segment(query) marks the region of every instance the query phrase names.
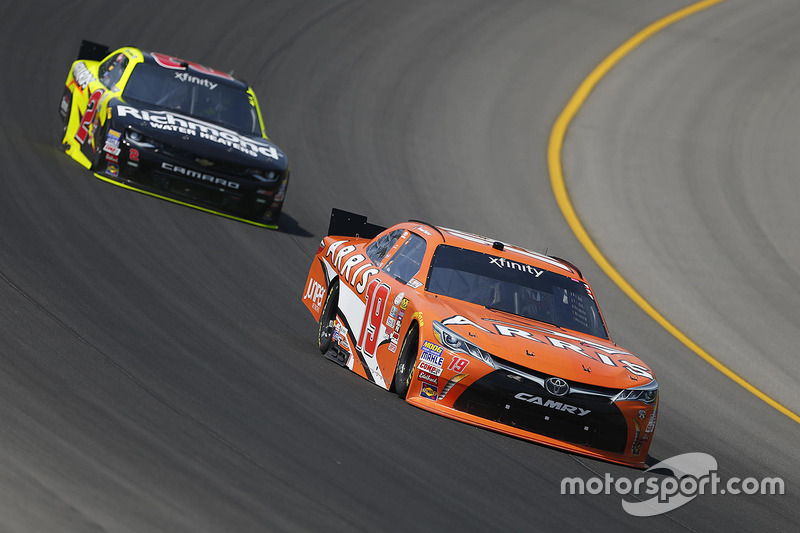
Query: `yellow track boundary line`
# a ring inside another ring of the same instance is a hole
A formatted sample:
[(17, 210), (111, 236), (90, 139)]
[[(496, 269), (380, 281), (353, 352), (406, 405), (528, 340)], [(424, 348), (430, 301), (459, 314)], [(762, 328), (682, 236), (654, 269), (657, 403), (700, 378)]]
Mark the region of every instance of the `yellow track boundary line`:
[(561, 161), (561, 153), (565, 136), (570, 123), (595, 87), (607, 73), (629, 53), (658, 32), (681, 20), (724, 1), (725, 0), (705, 0), (683, 8), (651, 24), (633, 36), (602, 61), (581, 84), (557, 119), (552, 129), (548, 147), (548, 161), (550, 172), (551, 184), (557, 203), (575, 235), (590, 255), (602, 269), (619, 287), (627, 295), (661, 326), (696, 354), (730, 379), (775, 409), (800, 424), (800, 416), (778, 402), (751, 384), (704, 350), (663, 316), (633, 288), (608, 261), (594, 243), (575, 212), (566, 188)]

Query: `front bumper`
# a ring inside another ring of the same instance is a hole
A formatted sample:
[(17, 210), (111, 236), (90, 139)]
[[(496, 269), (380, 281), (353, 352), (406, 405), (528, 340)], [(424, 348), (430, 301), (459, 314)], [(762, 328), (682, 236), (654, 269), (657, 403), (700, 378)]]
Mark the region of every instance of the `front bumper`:
[(152, 149), (133, 143), (128, 139), (121, 139), (117, 153), (106, 153), (95, 173), (106, 181), (117, 182), (137, 191), (209, 212), (267, 227), (274, 227), (280, 216), (288, 180), (288, 171), (272, 182), (262, 183), (242, 174), (243, 169), (228, 164), (205, 161), (193, 154), (185, 154), (169, 149)]
[(504, 370), (495, 370), (480, 379), (459, 395), (453, 406), (455, 410), (474, 415), (509, 427), (601, 451), (619, 454), (624, 452), (627, 441), (627, 422), (616, 404), (603, 397), (572, 394), (560, 397), (551, 395), (542, 387), (530, 381), (518, 381), (518, 375)]
[(541, 383), (547, 376), (535, 374), (530, 370), (516, 368), (509, 365), (502, 366), (474, 380), (467, 378), (460, 381), (451, 388), (445, 383), (437, 383), (433, 395), (429, 384), (416, 380), (406, 399), (418, 407), (456, 420), (567, 451), (637, 468), (646, 468), (646, 461), (656, 421), (658, 400), (649, 405), (638, 401), (611, 401), (620, 390), (572, 383), (570, 392), (563, 396), (555, 396), (549, 393)]

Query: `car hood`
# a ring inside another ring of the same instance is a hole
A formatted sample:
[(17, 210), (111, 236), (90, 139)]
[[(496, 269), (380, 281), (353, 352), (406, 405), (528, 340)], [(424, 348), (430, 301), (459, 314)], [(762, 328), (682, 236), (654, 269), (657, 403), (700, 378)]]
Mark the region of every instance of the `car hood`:
[(130, 128), (149, 138), (183, 151), (200, 155), (207, 159), (242, 165), (247, 167), (271, 170), (284, 170), (288, 165), (287, 157), (276, 145), (261, 137), (245, 135), (219, 125), (172, 111), (136, 107), (118, 102), (110, 105), (112, 127), (120, 131)]
[(434, 314), (441, 318), (431, 317), (495, 357), (529, 369), (575, 382), (604, 387), (624, 389), (649, 384), (654, 378), (653, 372), (637, 357), (610, 341), (548, 324), (445, 297), (427, 294), (427, 298), (434, 308)]

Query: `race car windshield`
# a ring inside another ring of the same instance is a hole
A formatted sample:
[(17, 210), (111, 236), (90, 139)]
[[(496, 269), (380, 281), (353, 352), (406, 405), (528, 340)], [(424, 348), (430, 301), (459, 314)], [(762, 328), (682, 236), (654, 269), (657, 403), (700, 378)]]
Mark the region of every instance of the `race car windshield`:
[(143, 63), (135, 67), (123, 91), (122, 99), (155, 106), (215, 123), (246, 134), (261, 135), (257, 112), (246, 91), (222, 83), (212, 77), (192, 76), (175, 76), (185, 73), (166, 69), (156, 65)]
[(438, 294), (539, 321), (606, 339), (608, 335), (597, 306), (588, 286), (582, 281), (519, 262), (479, 252), (446, 245), (439, 245), (432, 260), (426, 290)]

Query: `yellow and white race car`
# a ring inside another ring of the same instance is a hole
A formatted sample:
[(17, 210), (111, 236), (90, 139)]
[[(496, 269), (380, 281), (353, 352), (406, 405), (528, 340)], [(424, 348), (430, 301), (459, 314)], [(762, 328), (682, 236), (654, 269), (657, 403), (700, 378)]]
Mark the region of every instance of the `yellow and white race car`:
[(125, 47), (110, 52), (106, 46), (83, 40), (78, 57), (69, 71), (59, 109), (63, 124), (62, 146), (67, 154), (103, 180), (160, 198), (259, 226), (276, 228), (286, 194), (290, 171), (287, 157), (266, 135), (257, 99), (251, 87), (228, 74), (172, 56)]

